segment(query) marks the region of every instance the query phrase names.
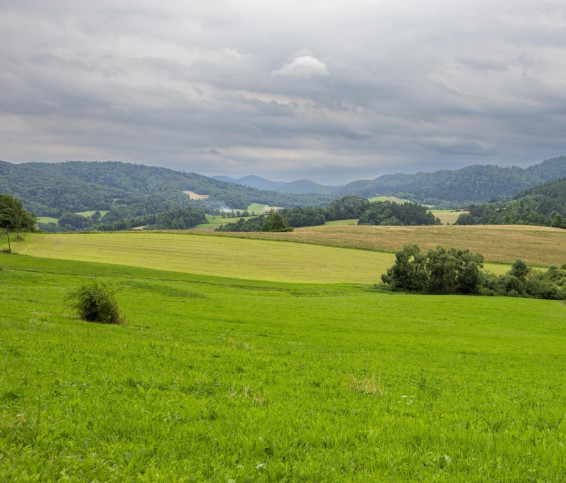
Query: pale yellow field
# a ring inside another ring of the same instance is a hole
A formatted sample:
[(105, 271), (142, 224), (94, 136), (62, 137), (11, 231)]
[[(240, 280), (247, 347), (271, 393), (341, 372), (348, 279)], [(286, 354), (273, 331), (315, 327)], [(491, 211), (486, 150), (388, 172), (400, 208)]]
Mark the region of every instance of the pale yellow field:
[(462, 214), (467, 213), (467, 211), (440, 210), (435, 210), (431, 210), (435, 217), (439, 218), (442, 224), (454, 224), (458, 218)]
[(540, 266), (561, 265), (566, 263), (566, 230), (535, 226), (499, 225), (475, 226), (426, 226), (404, 227), (382, 226), (327, 226), (299, 228), (292, 232), (274, 233), (217, 233), (217, 235), (295, 241), (305, 243), (383, 251), (395, 251), (401, 249), (406, 243), (417, 243), (423, 251), (439, 246), (468, 249), (473, 252), (482, 254), (487, 262), (512, 264), (518, 257), (530, 265)]
[(219, 276), (273, 281), (347, 283), (380, 283), (380, 275), (395, 262), (393, 254), (304, 244), (222, 237), (183, 233), (133, 232), (114, 233), (72, 234), (38, 234), (28, 235), (25, 241), (14, 245), (15, 252), (39, 257), (90, 261)]

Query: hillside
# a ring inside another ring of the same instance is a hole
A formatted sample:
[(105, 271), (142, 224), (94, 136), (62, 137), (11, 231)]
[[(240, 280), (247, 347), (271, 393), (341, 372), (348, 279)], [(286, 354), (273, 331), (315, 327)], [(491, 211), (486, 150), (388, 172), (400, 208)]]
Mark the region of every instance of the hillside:
[(307, 179), (303, 179), (287, 183), (278, 189), (278, 191), (283, 193), (298, 194), (312, 193), (317, 194), (331, 194), (336, 192), (335, 188), (319, 184)]
[(258, 189), (262, 190), (273, 191), (277, 191), (287, 183), (280, 181), (272, 181), (258, 176), (252, 175), (248, 175), (238, 179), (227, 176), (214, 176), (213, 179), (227, 182)]
[(480, 224), (526, 224), (548, 226), (559, 228), (566, 228), (566, 178), (538, 186), (525, 191), (516, 196), (514, 200), (506, 202), (480, 204), (470, 207), (469, 214), (460, 215), (456, 223), (469, 225)]
[(391, 195), (426, 204), (441, 206), (447, 204), (451, 206), (485, 202), (498, 199), (508, 199), (527, 189), (546, 182), (566, 177), (566, 156), (560, 156), (527, 168), (490, 166), (471, 166), (455, 170), (445, 170), (433, 172), (424, 172), (413, 174), (397, 174), (385, 175), (375, 179), (355, 181), (338, 189), (339, 194), (354, 194), (359, 196), (370, 197), (378, 195)]
[(215, 176), (214, 179), (232, 183), (253, 188), (292, 194), (333, 194), (336, 190), (336, 188), (319, 184), (310, 180), (306, 179), (297, 180), (286, 183), (281, 181), (273, 181), (257, 176), (251, 175), (236, 179), (226, 176)]
[[(188, 206), (197, 206), (209, 209), (227, 207), (233, 209), (245, 209), (253, 202), (283, 207), (314, 205), (330, 201), (329, 197), (314, 195), (292, 195), (254, 189), (220, 181), (194, 173), (186, 173), (163, 168), (117, 162), (87, 162), (71, 161), (60, 163), (32, 163), (14, 164), (0, 161), (0, 191), (14, 195), (23, 201), (25, 207), (39, 216), (59, 216), (63, 213), (87, 210), (108, 210), (118, 203), (129, 207), (132, 215), (143, 215)], [(191, 201), (184, 191), (190, 191), (210, 197), (204, 201)]]

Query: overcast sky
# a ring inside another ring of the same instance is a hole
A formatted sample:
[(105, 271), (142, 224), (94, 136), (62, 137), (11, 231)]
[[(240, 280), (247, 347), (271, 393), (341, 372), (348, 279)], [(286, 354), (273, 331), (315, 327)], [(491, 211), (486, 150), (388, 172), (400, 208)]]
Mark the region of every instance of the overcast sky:
[(566, 2), (562, 0), (234, 0), (91, 0), (0, 0), (0, 159), (7, 161), (121, 160), (207, 174), (256, 175), (285, 180), (306, 178), (333, 185), (393, 172), (429, 171), (473, 164), (528, 165), (566, 153)]

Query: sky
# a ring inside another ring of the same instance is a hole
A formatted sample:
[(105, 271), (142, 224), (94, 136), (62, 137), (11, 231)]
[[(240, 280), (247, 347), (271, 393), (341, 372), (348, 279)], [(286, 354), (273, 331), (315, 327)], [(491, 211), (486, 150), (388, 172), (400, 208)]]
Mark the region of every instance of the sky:
[(0, 0), (0, 159), (11, 162), (83, 160), (111, 160), (161, 166), (208, 175), (242, 176), (252, 174), (276, 180), (310, 179), (327, 184), (340, 184), (357, 179), (370, 179), (386, 173), (428, 171), (480, 164), (527, 166), (566, 153), (566, 2), (562, 0), (209, 0), (90, 0)]

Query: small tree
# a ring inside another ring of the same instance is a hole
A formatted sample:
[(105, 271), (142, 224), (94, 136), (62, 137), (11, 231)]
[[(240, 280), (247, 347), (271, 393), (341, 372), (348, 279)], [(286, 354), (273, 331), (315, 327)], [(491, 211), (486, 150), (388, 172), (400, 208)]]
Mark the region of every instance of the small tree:
[(33, 230), (36, 222), (35, 216), (22, 208), (22, 203), (16, 198), (8, 194), (0, 194), (0, 228), (6, 232), (8, 240), (8, 252), (11, 253), (10, 235), (10, 231), (16, 231), (17, 234), (21, 230)]
[(529, 273), (530, 273), (530, 269), (521, 259), (517, 259), (513, 264), (509, 275), (513, 276), (517, 278), (522, 281), (524, 281)]
[(84, 285), (75, 290), (68, 293), (67, 298), (71, 307), (78, 311), (79, 317), (83, 320), (91, 322), (97, 322), (109, 324), (120, 324), (124, 323), (124, 319), (119, 309), (113, 293), (108, 286), (102, 283), (92, 282), (92, 283)]

